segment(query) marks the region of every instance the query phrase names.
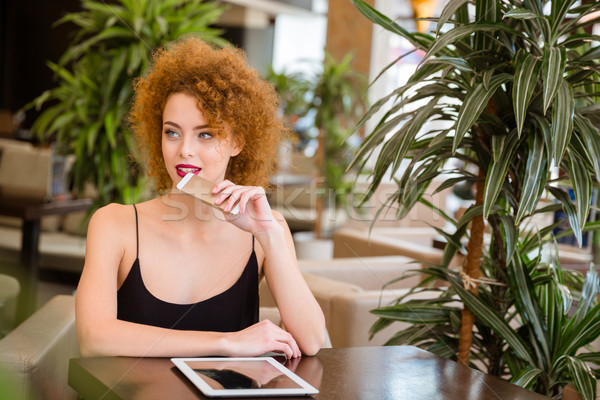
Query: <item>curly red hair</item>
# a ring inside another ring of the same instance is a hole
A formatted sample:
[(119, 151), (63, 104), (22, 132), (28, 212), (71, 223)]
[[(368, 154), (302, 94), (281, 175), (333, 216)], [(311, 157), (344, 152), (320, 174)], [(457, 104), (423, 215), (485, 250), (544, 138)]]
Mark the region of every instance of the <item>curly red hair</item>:
[(163, 110), (169, 95), (181, 92), (193, 95), (198, 99), (198, 106), (214, 134), (219, 135), (231, 131), (244, 145), (243, 151), (230, 160), (226, 178), (240, 185), (267, 186), (269, 175), (273, 173), (279, 144), (286, 130), (278, 111), (279, 99), (272, 85), (261, 79), (257, 71), (249, 66), (242, 51), (234, 48), (215, 49), (198, 38), (190, 38), (159, 49), (153, 58), (153, 64), (148, 74), (134, 82), (135, 97), (129, 119), (133, 131), (148, 174), (159, 192), (172, 188), (172, 181), (165, 168), (161, 145)]

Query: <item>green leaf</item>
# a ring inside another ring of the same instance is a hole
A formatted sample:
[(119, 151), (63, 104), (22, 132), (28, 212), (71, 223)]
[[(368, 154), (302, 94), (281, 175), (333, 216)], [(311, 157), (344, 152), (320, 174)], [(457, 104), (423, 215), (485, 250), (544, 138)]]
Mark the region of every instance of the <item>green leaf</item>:
[(520, 258), (518, 257), (513, 257), (508, 272), (510, 278), (517, 307), (520, 313), (531, 326), (536, 339), (537, 344), (541, 347), (542, 354), (540, 356), (544, 362), (544, 367), (548, 369), (551, 356), (547, 328), (541, 317), (540, 307), (534, 294), (533, 286), (530, 279), (529, 275), (525, 270)]
[(596, 380), (594, 375), (589, 366), (584, 362), (576, 357), (570, 356), (563, 356), (565, 357), (558, 360), (566, 363), (569, 373), (578, 392), (582, 397), (583, 400), (596, 400)]
[(545, 114), (562, 82), (566, 61), (566, 52), (564, 48), (546, 47), (544, 50), (542, 65), (543, 97), (543, 110)]
[(371, 311), (371, 313), (382, 318), (422, 325), (422, 324), (443, 323), (449, 320), (449, 312), (453, 309), (442, 307), (436, 304), (430, 305), (420, 304), (409, 300), (405, 303), (387, 307), (382, 307)]
[(501, 23), (493, 23), (484, 22), (480, 23), (476, 23), (463, 25), (455, 27), (454, 29), (439, 36), (427, 50), (424, 60), (426, 60), (431, 57), (441, 55), (447, 47), (468, 36), (475, 33), (502, 31), (509, 33), (517, 33), (513, 28)]
[[(591, 187), (592, 183), (590, 175), (583, 161), (574, 151), (568, 151), (569, 165), (569, 173), (575, 194), (577, 215), (579, 226), (583, 227), (587, 219), (589, 213), (591, 197)], [(580, 248), (582, 244), (580, 240), (579, 244)]]
[(536, 86), (541, 64), (537, 58), (531, 54), (527, 54), (521, 59), (517, 56), (515, 74), (513, 82), (513, 90), (512, 94), (514, 111), (517, 124), (518, 135), (520, 136), (521, 134), (527, 110), (531, 97)]
[(576, 236), (578, 243), (582, 243), (582, 236), (581, 225), (579, 225), (579, 221), (576, 209), (567, 193), (561, 189), (551, 186), (547, 186), (547, 188), (558, 201), (562, 203), (563, 211), (566, 213), (574, 235)]
[(539, 377), (542, 375), (543, 371), (538, 368), (534, 368), (530, 366), (528, 366), (522, 370), (515, 376), (510, 380), (510, 382), (519, 386), (529, 389), (531, 389)]
[(470, 63), (462, 57), (458, 57), (440, 56), (441, 57), (431, 58), (424, 62), (421, 67), (422, 69), (425, 65), (432, 64), (440, 64), (444, 65), (451, 66), (457, 69), (468, 72), (474, 72), (474, 70)]
[(500, 193), (505, 181), (513, 155), (519, 143), (519, 139), (515, 133), (509, 133), (503, 143), (501, 149), (501, 155), (497, 161), (491, 160), (486, 177), (484, 193), (483, 216), (486, 220)]
[(518, 225), (522, 219), (526, 214), (530, 214), (535, 210), (540, 198), (539, 193), (545, 186), (547, 176), (547, 172), (545, 155), (544, 138), (539, 133), (534, 131), (530, 134), (529, 141), (529, 149), (526, 166), (523, 177), (523, 187), (518, 209), (515, 219)]
[(487, 90), (482, 83), (478, 84), (468, 94), (463, 104), (460, 109), (455, 126), (455, 133), (453, 147), (453, 152), (456, 152), (457, 148), (465, 134), (471, 129), (485, 108), (488, 102), (492, 96), (501, 85), (510, 81), (513, 76), (503, 73), (493, 77)]
[(585, 143), (588, 152), (593, 166), (597, 182), (600, 182), (600, 132), (596, 126), (587, 118), (576, 113), (574, 117), (575, 125)]
[(441, 29), (450, 19), (456, 12), (460, 7), (467, 3), (468, 0), (449, 0), (445, 5), (443, 9), (437, 22), (437, 30), (436, 35), (439, 35)]
[(570, 84), (563, 80), (554, 99), (553, 111), (552, 130), (553, 157), (554, 165), (559, 166), (567, 146), (570, 140), (573, 128), (574, 108), (574, 103), (573, 90)]
[(580, 322), (589, 312), (594, 307), (596, 300), (596, 298), (600, 291), (600, 278), (592, 263), (587, 274), (586, 274), (580, 300), (578, 304), (573, 318), (576, 323)]
[(113, 110), (109, 110), (106, 114), (104, 120), (104, 125), (106, 136), (111, 148), (113, 149), (117, 146), (116, 131), (117, 126), (116, 124), (115, 115)]
[(412, 45), (426, 51), (428, 43), (417, 35), (413, 35), (383, 14), (378, 11), (362, 0), (352, 0), (353, 5), (365, 16), (374, 23), (389, 31), (407, 39)]
[(511, 10), (504, 14), (503, 19), (506, 18), (511, 18), (521, 20), (526, 20), (535, 19), (541, 16), (532, 11), (526, 8), (516, 8)]
[[(476, 296), (462, 286), (462, 282), (451, 279), (449, 281), (452, 287), (457, 293), (466, 306), (487, 326), (494, 330), (502, 339), (504, 339), (517, 356), (522, 359), (534, 364), (532, 357), (524, 340), (511, 328), (506, 321), (499, 316), (494, 310), (484, 303)], [(442, 269), (440, 273), (446, 274)]]
[(517, 228), (515, 224), (513, 217), (509, 215), (501, 215), (497, 217), (501, 222), (501, 225), (503, 230), (504, 236), (506, 256), (506, 264), (510, 263), (513, 255), (515, 251), (518, 239), (518, 235)]
[(406, 153), (413, 142), (417, 134), (422, 128), (425, 123), (432, 115), (432, 113), (436, 104), (439, 99), (435, 97), (426, 105), (419, 109), (412, 119), (407, 122), (389, 141), (385, 143), (382, 149), (382, 154), (386, 152), (389, 147), (395, 155), (392, 165), (391, 176), (394, 176), (401, 165)]

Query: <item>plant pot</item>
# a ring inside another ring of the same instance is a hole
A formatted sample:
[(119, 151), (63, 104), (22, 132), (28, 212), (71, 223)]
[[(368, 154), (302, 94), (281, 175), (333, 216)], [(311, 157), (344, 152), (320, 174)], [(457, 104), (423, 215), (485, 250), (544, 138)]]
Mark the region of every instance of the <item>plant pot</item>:
[(329, 239), (316, 239), (314, 232), (302, 231), (293, 234), (294, 243), (297, 257), (299, 259), (317, 259), (324, 260), (333, 258), (333, 240)]

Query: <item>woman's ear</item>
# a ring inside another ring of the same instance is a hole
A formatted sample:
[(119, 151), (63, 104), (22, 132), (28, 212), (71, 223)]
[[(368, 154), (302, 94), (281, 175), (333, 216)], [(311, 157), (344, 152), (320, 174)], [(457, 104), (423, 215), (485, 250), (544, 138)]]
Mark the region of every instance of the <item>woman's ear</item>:
[(232, 150), (231, 157), (234, 157), (238, 155), (242, 151), (244, 147), (244, 143), (237, 136), (233, 135), (232, 140), (231, 138), (233, 147)]

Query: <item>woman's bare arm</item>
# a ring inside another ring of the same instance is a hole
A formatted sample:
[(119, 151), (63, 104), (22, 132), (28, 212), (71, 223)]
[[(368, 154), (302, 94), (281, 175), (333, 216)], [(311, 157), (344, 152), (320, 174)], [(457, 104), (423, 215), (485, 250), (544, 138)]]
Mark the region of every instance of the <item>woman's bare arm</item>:
[(263, 265), (263, 269), (267, 282), (280, 311), (286, 330), (290, 332), (295, 339), (304, 354), (313, 355), (323, 346), (325, 339), (325, 322), (322, 310), (311, 292), (300, 271), (297, 262), (291, 233), (283, 217), (274, 210), (272, 215), (279, 223), (274, 229), (259, 233), (256, 236), (265, 253), (265, 259)]

